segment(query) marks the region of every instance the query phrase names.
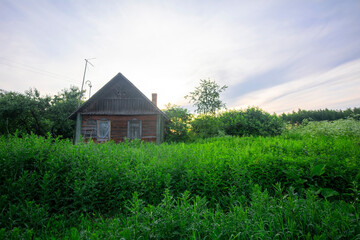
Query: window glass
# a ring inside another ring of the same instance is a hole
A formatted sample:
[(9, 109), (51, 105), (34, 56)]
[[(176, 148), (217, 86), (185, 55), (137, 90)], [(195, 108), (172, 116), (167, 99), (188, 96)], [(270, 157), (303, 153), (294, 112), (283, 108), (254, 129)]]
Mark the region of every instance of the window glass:
[(98, 121), (89, 119), (87, 120), (86, 120), (82, 127), (82, 135), (85, 139), (92, 138), (96, 138), (97, 136), (97, 122)]
[(132, 120), (128, 121), (128, 138), (133, 139), (138, 138), (136, 139), (141, 139), (141, 120)]
[(103, 139), (109, 139), (110, 131), (110, 121), (98, 121), (98, 138)]

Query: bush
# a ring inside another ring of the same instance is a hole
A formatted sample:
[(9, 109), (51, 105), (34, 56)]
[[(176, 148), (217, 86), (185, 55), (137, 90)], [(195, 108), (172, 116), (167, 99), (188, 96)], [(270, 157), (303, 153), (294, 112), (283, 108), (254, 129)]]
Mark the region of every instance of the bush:
[(281, 119), (275, 115), (271, 115), (258, 108), (248, 108), (244, 111), (229, 111), (222, 113), (219, 117), (223, 127), (224, 131), (227, 135), (238, 136), (273, 136), (281, 134), (283, 127), (283, 123)]
[(31, 89), (24, 94), (13, 92), (0, 92), (0, 135), (14, 134), (16, 132), (29, 133), (34, 133), (45, 137), (49, 131), (53, 136), (65, 138), (72, 138), (74, 130), (75, 124), (73, 120), (68, 119), (68, 117), (77, 107), (80, 91), (75, 87), (71, 87), (69, 90), (65, 89), (53, 97), (47, 96), (41, 97), (39, 91)]
[(223, 127), (222, 123), (218, 117), (214, 115), (204, 115), (202, 114), (193, 119), (191, 123), (191, 130), (196, 138), (206, 138), (213, 137), (219, 135), (223, 131)]
[(281, 118), (286, 122), (292, 124), (301, 124), (304, 120), (319, 121), (323, 121), (325, 120), (332, 121), (340, 119), (345, 119), (351, 117), (356, 118), (360, 113), (360, 108), (349, 108), (345, 110), (331, 110), (327, 109), (311, 110), (303, 110), (299, 109), (297, 112), (293, 111), (292, 113), (285, 114), (285, 113), (281, 115)]
[(200, 115), (193, 119), (191, 123), (193, 134), (200, 138), (204, 138), (227, 135), (234, 136), (273, 136), (281, 134), (284, 126), (282, 120), (275, 115), (271, 115), (258, 108), (249, 108), (245, 110), (233, 110), (224, 112), (217, 115)]
[(170, 142), (183, 142), (189, 140), (189, 123), (191, 118), (191, 114), (187, 111), (188, 110), (180, 107), (180, 106), (168, 104), (166, 107), (165, 114), (170, 118), (170, 122), (166, 125), (166, 130), (165, 141)]
[(56, 239), (66, 236), (85, 239), (118, 236), (132, 239), (142, 236), (146, 238), (164, 238), (168, 236), (175, 238), (235, 238), (240, 231), (247, 231), (240, 237), (245, 239), (252, 235), (274, 238), (279, 235), (291, 238), (322, 235), (332, 238), (336, 235), (351, 238), (359, 234), (359, 221), (356, 217), (359, 209), (360, 177), (358, 169), (360, 158), (359, 138), (353, 135), (345, 137), (319, 136), (311, 138), (299, 135), (294, 138), (281, 136), (271, 137), (222, 137), (202, 139), (189, 144), (177, 143), (156, 145), (139, 141), (116, 144), (109, 142), (101, 144), (92, 143), (72, 145), (69, 141), (26, 135), (21, 138), (16, 136), (0, 137), (0, 238), (40, 238), (49, 239), (54, 234)]
[(350, 137), (348, 136), (360, 138), (360, 121), (350, 118), (348, 119), (342, 119), (330, 122), (328, 121), (321, 121), (317, 122), (313, 121), (304, 121), (304, 123), (296, 127), (291, 127), (286, 131), (284, 132), (284, 136), (292, 136), (311, 137), (309, 138), (322, 136), (337, 137)]

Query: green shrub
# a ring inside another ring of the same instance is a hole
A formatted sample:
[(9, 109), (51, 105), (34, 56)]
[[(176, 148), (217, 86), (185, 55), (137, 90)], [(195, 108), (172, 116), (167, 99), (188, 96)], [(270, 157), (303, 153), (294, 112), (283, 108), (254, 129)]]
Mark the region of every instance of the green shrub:
[(188, 110), (180, 107), (180, 106), (168, 104), (166, 107), (165, 114), (169, 117), (170, 121), (168, 122), (166, 126), (166, 130), (165, 141), (170, 142), (181, 142), (188, 141), (189, 139), (189, 130), (190, 126), (189, 123), (191, 118), (191, 114), (187, 111)]
[(303, 124), (296, 127), (290, 127), (289, 131), (284, 132), (284, 136), (292, 136), (311, 137), (309, 138), (321, 136), (338, 137), (353, 137), (360, 138), (360, 122), (354, 119), (350, 118), (348, 119), (342, 119), (330, 122), (328, 121), (322, 121), (318, 122), (312, 121), (305, 121)]
[(239, 111), (235, 110), (222, 113), (219, 118), (222, 123), (224, 131), (227, 135), (238, 136), (273, 136), (281, 134), (283, 128), (283, 124), (281, 119), (275, 115), (271, 115), (258, 108), (248, 108), (243, 111)]
[[(285, 136), (265, 137), (221, 137), (202, 139), (189, 143), (166, 143), (159, 145), (134, 141), (118, 144), (111, 142), (100, 144), (91, 143), (74, 145), (68, 141), (31, 135), (0, 137), (0, 230), (0, 236), (26, 238), (27, 234), (32, 238), (70, 237), (83, 238), (111, 238), (111, 234), (128, 238), (163, 238), (167, 235), (173, 238), (235, 238), (246, 238), (253, 236), (275, 238), (277, 233), (286, 238), (324, 236), (331, 238), (337, 234), (346, 238), (355, 237), (359, 230), (358, 221), (360, 175), (358, 169), (360, 158), (359, 138), (355, 135), (336, 137), (332, 135), (318, 135), (314, 138), (299, 134), (295, 136), (283, 134)], [(282, 226), (270, 220), (276, 215), (276, 221), (284, 220)], [(344, 229), (354, 229), (345, 235)], [(308, 227), (307, 221), (317, 227)], [(284, 217), (284, 209), (288, 216)], [(329, 218), (323, 219), (328, 214)], [(334, 225), (334, 230), (329, 229)]]
[(299, 124), (303, 123), (304, 120), (319, 121), (332, 121), (340, 119), (345, 119), (351, 117), (357, 119), (360, 113), (360, 108), (352, 108), (354, 109), (349, 108), (345, 110), (331, 110), (327, 109), (311, 110), (302, 110), (300, 108), (297, 112), (293, 111), (292, 113), (285, 114), (285, 113), (281, 115), (281, 118), (286, 122), (292, 124)]
[(277, 196), (271, 196), (267, 191), (263, 191), (258, 185), (254, 185), (251, 190), (251, 199), (250, 203), (240, 200), (231, 205), (231, 210), (226, 212), (219, 208), (212, 210), (207, 205), (207, 197), (192, 196), (186, 191), (176, 199), (166, 189), (160, 204), (156, 206), (150, 205), (145, 205), (136, 193), (128, 203), (129, 214), (107, 219), (97, 217), (93, 222), (83, 218), (78, 226), (67, 231), (65, 236), (75, 236), (80, 239), (96, 238), (101, 239), (137, 239), (141, 238), (148, 239), (248, 239), (256, 238), (263, 239), (355, 239), (360, 233), (360, 224), (357, 209), (352, 206), (341, 201), (333, 204), (326, 201), (322, 201), (309, 191), (305, 199), (300, 197), (290, 189), (286, 192), (281, 190), (281, 185), (278, 189)]
[(225, 135), (234, 136), (273, 136), (281, 134), (284, 127), (282, 120), (275, 115), (271, 115), (258, 108), (249, 108), (245, 110), (232, 110), (221, 113), (217, 115), (199, 115), (191, 121), (192, 130), (195, 136), (199, 138), (206, 138), (218, 136), (227, 136)]
[(216, 136), (222, 132), (223, 130), (222, 122), (220, 120), (216, 115), (205, 115), (201, 114), (203, 115), (199, 115), (191, 121), (191, 130), (195, 136), (195, 137), (200, 138), (207, 138)]

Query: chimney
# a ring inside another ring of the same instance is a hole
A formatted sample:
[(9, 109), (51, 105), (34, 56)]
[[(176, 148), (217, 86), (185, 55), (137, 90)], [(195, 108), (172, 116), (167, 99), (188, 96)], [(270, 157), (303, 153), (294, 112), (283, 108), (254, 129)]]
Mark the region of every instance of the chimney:
[(155, 106), (157, 106), (157, 93), (152, 93), (152, 101)]

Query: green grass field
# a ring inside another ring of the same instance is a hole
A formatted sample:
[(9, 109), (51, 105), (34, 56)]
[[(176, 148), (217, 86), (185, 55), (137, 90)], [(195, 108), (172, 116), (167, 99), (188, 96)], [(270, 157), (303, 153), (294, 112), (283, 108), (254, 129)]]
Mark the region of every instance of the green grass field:
[(72, 145), (69, 141), (33, 136), (3, 136), (0, 140), (0, 239), (121, 239), (342, 239), (360, 239), (360, 221), (359, 217), (360, 203), (360, 126), (357, 120), (341, 120), (334, 122), (310, 123), (305, 126), (289, 129), (280, 136), (272, 137), (223, 137), (200, 140), (190, 143), (180, 143), (155, 145), (134, 141), (117, 145), (113, 143)]

